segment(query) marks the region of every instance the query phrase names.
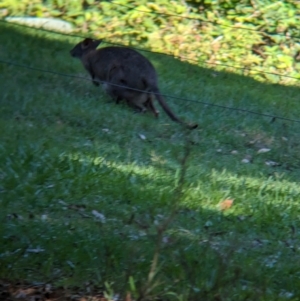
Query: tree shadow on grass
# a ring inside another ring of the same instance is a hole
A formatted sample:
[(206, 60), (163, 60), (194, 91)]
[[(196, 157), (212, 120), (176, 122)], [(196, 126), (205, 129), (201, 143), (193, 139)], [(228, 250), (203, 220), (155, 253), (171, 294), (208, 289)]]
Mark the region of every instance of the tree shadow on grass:
[[(118, 292), (126, 292), (129, 276), (133, 276), (138, 288), (145, 282), (156, 246), (157, 234), (157, 227), (167, 219), (176, 199), (172, 178), (147, 167), (135, 166), (101, 160), (95, 161), (77, 154), (55, 157), (46, 149), (34, 154), (23, 147), (22, 152), (32, 157), (23, 159), (23, 165), (16, 165), (27, 174), (17, 180), (24, 185), (14, 185), (8, 174), (3, 183), (5, 189), (8, 181), (15, 188), (5, 195), (10, 198), (2, 209), (9, 217), (1, 229), (1, 254), (5, 254), (3, 264), (8, 268), (2, 270), (2, 276), (16, 278), (37, 279), (58, 284), (82, 284), (82, 280), (93, 279), (92, 284), (101, 284), (105, 281), (114, 282), (113, 287)], [(294, 247), (298, 242), (295, 232), (297, 212), (287, 204), (285, 210), (272, 203), (259, 204), (250, 199), (251, 211), (238, 214), (239, 208), (247, 209), (247, 205), (239, 202), (224, 214), (216, 204), (208, 204), (203, 195), (198, 195), (197, 203), (192, 206), (186, 200), (192, 198), (188, 186), (184, 186), (184, 191), (180, 209), (164, 235), (159, 258), (161, 266), (158, 277), (168, 288), (179, 294), (185, 289), (189, 290), (190, 296), (203, 297), (212, 300), (217, 292), (224, 297), (240, 290), (252, 297), (262, 298), (266, 296), (263, 285), (267, 283), (271, 297), (275, 296), (283, 290), (298, 294), (298, 278), (290, 258), (293, 257), (293, 264), (299, 260)], [(165, 288), (157, 287), (157, 295), (167, 292)], [(275, 281), (279, 276), (281, 280), (280, 285)], [(208, 193), (206, 197), (214, 197)]]

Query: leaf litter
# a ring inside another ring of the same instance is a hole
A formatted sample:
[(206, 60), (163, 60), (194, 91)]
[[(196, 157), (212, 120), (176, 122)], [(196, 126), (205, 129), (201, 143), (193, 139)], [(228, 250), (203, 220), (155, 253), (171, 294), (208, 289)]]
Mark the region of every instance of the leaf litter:
[(25, 301), (89, 301), (109, 301), (104, 296), (104, 294), (102, 290), (98, 288), (87, 285), (81, 289), (76, 288), (72, 289), (71, 288), (55, 287), (48, 283), (38, 283), (12, 282), (4, 280), (0, 280), (0, 300), (11, 301), (18, 301), (16, 300)]

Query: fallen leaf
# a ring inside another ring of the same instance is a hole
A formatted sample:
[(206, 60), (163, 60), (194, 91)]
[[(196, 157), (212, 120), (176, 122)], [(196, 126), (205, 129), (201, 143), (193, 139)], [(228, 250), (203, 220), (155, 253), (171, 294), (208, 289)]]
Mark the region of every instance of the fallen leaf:
[(103, 223), (107, 222), (106, 221), (105, 216), (101, 213), (95, 210), (92, 210), (92, 214), (99, 220)]
[(47, 216), (48, 215), (44, 214), (41, 216), (41, 220), (45, 221), (46, 219), (47, 221)]
[(131, 296), (130, 292), (127, 292), (126, 296), (125, 301), (131, 301), (132, 299), (131, 300)]
[(66, 261), (66, 262), (70, 267), (74, 269), (75, 267), (75, 265), (69, 260)]
[(264, 163), (268, 166), (276, 166), (280, 165), (280, 164), (274, 161), (268, 160)]
[(246, 159), (241, 160), (241, 162), (246, 164), (251, 162), (249, 161), (251, 160), (244, 158)]
[(221, 210), (226, 210), (232, 207), (233, 203), (234, 200), (230, 199), (227, 199), (223, 201), (219, 204)]
[(205, 228), (211, 227), (213, 224), (209, 219), (205, 224), (205, 226), (204, 224)]
[(27, 249), (26, 252), (31, 253), (40, 253), (45, 251), (46, 250), (39, 247), (38, 247), (34, 249)]
[(144, 140), (146, 139), (146, 136), (142, 134), (138, 134), (141, 139)]
[(58, 203), (62, 205), (67, 206), (67, 203), (62, 200), (59, 200)]
[(168, 244), (170, 242), (170, 238), (168, 236), (164, 236), (162, 239), (162, 241), (164, 244)]
[(269, 152), (271, 149), (265, 148), (260, 148), (262, 149), (258, 150), (257, 154), (258, 152), (258, 154), (263, 153)]
[(27, 296), (27, 294), (23, 291), (22, 290), (20, 291), (14, 296), (16, 300), (17, 299), (25, 299)]
[(45, 290), (46, 292), (50, 292), (52, 289), (52, 288), (51, 284), (46, 284), (45, 286)]

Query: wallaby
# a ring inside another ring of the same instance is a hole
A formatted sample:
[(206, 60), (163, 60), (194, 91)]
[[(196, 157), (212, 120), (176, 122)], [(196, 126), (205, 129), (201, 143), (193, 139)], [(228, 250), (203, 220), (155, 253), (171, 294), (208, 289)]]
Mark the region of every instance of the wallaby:
[[(79, 58), (82, 62), (85, 68), (90, 74), (94, 84), (98, 86), (100, 81), (106, 92), (118, 102), (122, 99), (126, 100), (128, 104), (137, 107), (143, 112), (149, 109), (157, 116), (159, 115), (154, 106), (153, 101), (154, 95), (164, 110), (173, 121), (184, 124), (172, 111), (168, 106), (160, 93), (157, 82), (157, 75), (154, 67), (149, 60), (138, 52), (130, 48), (124, 47), (112, 46), (96, 49), (102, 40), (94, 40), (87, 38), (75, 46), (69, 53), (74, 57)], [(191, 129), (195, 128), (199, 125), (186, 125)], [(141, 92), (134, 90), (135, 89), (145, 91)]]
[[(127, 102), (128, 104), (141, 112), (146, 112), (148, 108), (158, 118), (159, 113), (156, 109), (153, 102), (154, 94), (147, 90), (147, 84), (143, 80), (139, 78), (134, 80), (132, 76), (129, 79), (128, 74), (131, 74), (130, 67), (127, 71), (127, 62), (125, 61), (123, 66), (115, 64), (113, 68), (109, 71), (108, 82), (110, 83), (105, 86), (106, 92), (116, 99), (117, 104), (123, 97)], [(136, 90), (126, 88), (131, 87), (134, 86)], [(134, 82), (131, 82), (132, 78)], [(144, 90), (146, 92), (140, 92)]]

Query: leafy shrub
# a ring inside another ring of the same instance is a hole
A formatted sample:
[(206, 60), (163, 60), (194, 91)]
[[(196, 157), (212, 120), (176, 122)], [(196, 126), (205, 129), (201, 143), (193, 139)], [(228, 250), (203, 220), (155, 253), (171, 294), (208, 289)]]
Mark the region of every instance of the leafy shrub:
[[(271, 72), (300, 78), (300, 47), (297, 29), (300, 25), (300, 19), (296, 13), (300, 8), (300, 4), (292, 0), (275, 2), (271, 0), (260, 1), (246, 0), (203, 0), (181, 1), (155, 0), (151, 2), (144, 0), (97, 1), (93, 0), (76, 1), (54, 0), (4, 0), (0, 5), (6, 15), (22, 15), (42, 17), (57, 17), (68, 21), (74, 24), (77, 32), (103, 38), (108, 42), (134, 46), (174, 55), (188, 61), (210, 67), (229, 70), (240, 73), (249, 74), (257, 79), (288, 84), (295, 84), (299, 81), (289, 78), (255, 72), (251, 70)], [(228, 67), (230, 65), (242, 68), (238, 69)]]

